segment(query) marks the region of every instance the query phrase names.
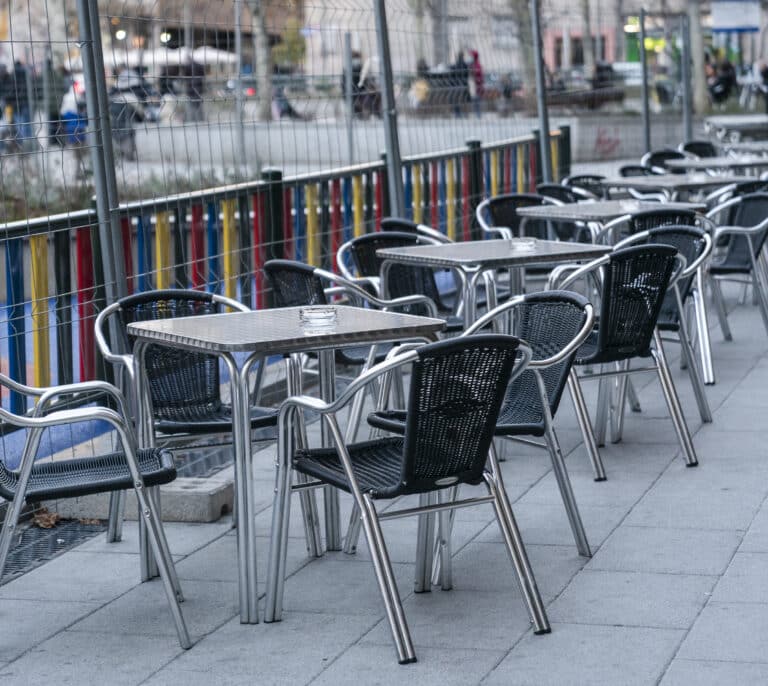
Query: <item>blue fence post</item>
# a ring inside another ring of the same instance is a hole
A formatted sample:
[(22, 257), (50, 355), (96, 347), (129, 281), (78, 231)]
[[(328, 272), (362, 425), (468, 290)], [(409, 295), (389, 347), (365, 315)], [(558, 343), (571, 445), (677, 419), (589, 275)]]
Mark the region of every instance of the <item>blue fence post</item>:
[[(9, 361), (9, 377), (21, 383), (26, 383), (26, 363), (24, 293), (23, 241), (17, 238), (7, 240), (5, 253), (6, 259), (6, 287), (9, 304), (7, 314)], [(17, 392), (10, 392), (10, 409), (12, 413), (23, 414), (26, 410), (26, 401), (25, 396)]]

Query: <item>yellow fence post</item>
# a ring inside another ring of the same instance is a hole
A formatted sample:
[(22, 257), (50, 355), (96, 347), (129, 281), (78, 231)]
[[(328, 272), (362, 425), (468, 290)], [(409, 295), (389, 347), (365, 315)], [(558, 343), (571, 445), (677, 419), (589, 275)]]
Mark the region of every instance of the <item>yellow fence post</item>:
[(305, 186), (306, 228), (307, 262), (314, 266), (320, 266), (321, 255), (320, 252), (321, 238), (319, 229), (318, 206), (318, 192), (316, 184), (312, 183)]
[(358, 175), (352, 178), (353, 212), (353, 231), (354, 237), (359, 237), (365, 232), (364, 227), (364, 200), (362, 180), (362, 176)]
[(50, 386), (50, 357), (49, 316), (48, 305), (49, 295), (48, 239), (47, 235), (33, 235), (29, 239), (31, 258), (31, 306), (33, 349), (33, 385), (40, 387)]
[(446, 211), (447, 233), (448, 237), (455, 242), (456, 239), (456, 190), (455, 167), (455, 161), (450, 157), (446, 162)]
[(171, 278), (171, 247), (170, 224), (170, 212), (157, 212), (155, 224), (155, 257), (156, 279), (156, 288), (161, 289), (165, 289), (170, 288)]
[(237, 229), (235, 215), (237, 199), (226, 199), (221, 202), (222, 220), (222, 251), (224, 295), (230, 298), (236, 298), (237, 262)]
[(498, 150), (492, 150), (490, 153), (490, 192), (492, 197), (498, 195), (499, 195), (499, 154)]
[(419, 164), (414, 164), (412, 170), (413, 194), (413, 219), (415, 223), (419, 224), (423, 223), (423, 216), (422, 183), (422, 166)]

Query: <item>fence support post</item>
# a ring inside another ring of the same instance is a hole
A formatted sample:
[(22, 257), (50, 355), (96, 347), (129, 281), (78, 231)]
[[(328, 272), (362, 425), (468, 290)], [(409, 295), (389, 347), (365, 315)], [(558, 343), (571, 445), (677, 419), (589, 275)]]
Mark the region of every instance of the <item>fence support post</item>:
[[(272, 259), (282, 258), (284, 236), (283, 193), (282, 173), (280, 169), (266, 168), (262, 172), (262, 179), (266, 184), (264, 219), (265, 230), (264, 234), (266, 241), (262, 248), (262, 252), (265, 262)], [(267, 301), (267, 306), (272, 306), (272, 296), (270, 291)]]
[(387, 159), (388, 187), (391, 211), (398, 216), (405, 216), (404, 197), (404, 191), (402, 177), (402, 168), (397, 125), (397, 114), (394, 93), (393, 75), (386, 15), (385, 0), (374, 0), (374, 5), (379, 55), (382, 73), (383, 118)]
[(640, 12), (640, 16), (639, 20), (640, 24), (639, 29), (640, 50), (642, 70), (642, 87), (641, 92), (643, 125), (644, 137), (644, 146), (646, 154), (651, 151), (650, 109), (649, 96), (648, 77), (647, 56), (645, 46), (645, 37), (646, 39), (645, 24), (646, 11), (643, 7)]
[(559, 127), (561, 132), (559, 140), (559, 153), (558, 157), (559, 163), (559, 178), (562, 180), (571, 174), (571, 163), (572, 159), (571, 142), (571, 129), (570, 125), (563, 125)]
[(552, 165), (550, 143), (550, 130), (548, 112), (546, 100), (546, 93), (543, 50), (541, 33), (539, 4), (538, 0), (531, 0), (531, 16), (535, 57), (537, 100), (540, 133), (539, 140), (539, 151), (540, 157), (537, 166), (537, 180), (541, 169), (541, 178), (543, 182), (548, 183), (552, 181)]
[(469, 150), (469, 197), (463, 200), (469, 203), (470, 219), (470, 234), (471, 240), (482, 240), (482, 233), (475, 219), (475, 211), (483, 195), (483, 169), (482, 148), (480, 140), (467, 140), (466, 144)]
[[(116, 259), (122, 255), (121, 229), (119, 221), (117, 189), (108, 96), (105, 77), (97, 0), (77, 0), (77, 8), (86, 95), (86, 103), (89, 122), (88, 137), (93, 163), (100, 245), (100, 255), (104, 276), (105, 299), (108, 305), (127, 294), (127, 281), (123, 259)], [(117, 335), (112, 335), (112, 341), (120, 340)]]
[(691, 56), (691, 45), (690, 24), (688, 15), (684, 14), (681, 18), (682, 46), (682, 53), (681, 57), (683, 89), (682, 96), (683, 122), (684, 139), (686, 142), (693, 139), (693, 118), (692, 95)]

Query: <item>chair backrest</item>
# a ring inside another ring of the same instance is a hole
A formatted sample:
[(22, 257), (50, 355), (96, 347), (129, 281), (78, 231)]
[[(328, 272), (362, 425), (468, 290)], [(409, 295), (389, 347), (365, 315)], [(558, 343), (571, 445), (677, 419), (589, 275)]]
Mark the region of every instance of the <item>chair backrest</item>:
[[(147, 346), (145, 354), (146, 374), (155, 416), (162, 419), (176, 420), (181, 412), (188, 417), (197, 410), (204, 416), (216, 411), (221, 405), (218, 357), (165, 346)], [(120, 321), (128, 351), (133, 349), (133, 340), (127, 334), (127, 324), (135, 322), (157, 320), (219, 313), (223, 310), (210, 293), (187, 290), (158, 290), (136, 294), (120, 299), (115, 315)]]
[(645, 245), (618, 249), (612, 253), (603, 268), (597, 347), (599, 357), (604, 361), (620, 360), (647, 355), (664, 298), (677, 262), (677, 249), (669, 245)]
[[(532, 361), (542, 360), (555, 356), (573, 341), (585, 325), (588, 317), (586, 308), (590, 301), (575, 292), (554, 290), (529, 294), (512, 311), (512, 334), (527, 342), (533, 353)], [(576, 350), (562, 361), (539, 370), (543, 380), (551, 413), (555, 414), (564, 390)], [(539, 398), (539, 392), (533, 371), (525, 370), (508, 388), (504, 405), (521, 401), (530, 403), (532, 398)]]
[(417, 234), (419, 225), (415, 222), (404, 218), (396, 217), (386, 217), (381, 219), (381, 231), (394, 231)]
[(565, 203), (570, 204), (578, 202), (584, 196), (579, 196), (574, 189), (555, 183), (541, 183), (536, 188), (537, 194)]
[[(486, 222), (491, 226), (504, 227), (509, 228), (515, 237), (521, 236), (521, 225), (524, 219), (517, 214), (518, 208), (540, 206), (551, 202), (542, 195), (530, 193), (511, 193), (494, 196), (487, 200), (486, 213), (490, 221)], [(525, 235), (544, 239), (548, 238), (548, 225), (547, 221), (529, 219), (525, 221)]]
[[(754, 226), (765, 220), (768, 215), (768, 192), (759, 192), (741, 196), (740, 201), (732, 207), (726, 220), (728, 225), (746, 227)], [(749, 269), (753, 268), (747, 238), (733, 235), (729, 237), (726, 252), (721, 261), (735, 267), (739, 266)], [(768, 236), (768, 228), (758, 234), (751, 237), (754, 249), (754, 257), (758, 256)]]
[(562, 180), (562, 185), (569, 187), (579, 188), (589, 192), (599, 198), (608, 198), (608, 189), (604, 186), (605, 176), (594, 174), (581, 174), (577, 175), (571, 175)]
[(768, 179), (752, 179), (754, 180), (743, 181), (735, 183), (731, 191), (731, 197), (738, 197), (755, 193), (764, 193), (768, 192)]
[(636, 164), (627, 164), (629, 165), (624, 165), (619, 168), (619, 175), (625, 178), (639, 176), (650, 176), (657, 175), (657, 172), (655, 172), (651, 169), (642, 165)]
[(645, 154), (641, 159), (641, 164), (651, 169), (662, 169), (669, 173), (685, 173), (685, 170), (676, 170), (672, 171), (667, 168), (665, 163), (670, 160), (677, 159), (685, 159), (686, 155), (679, 151), (672, 149), (660, 149)]
[[(359, 276), (364, 277), (378, 277), (384, 260), (375, 253), (380, 249), (408, 247), (427, 243), (426, 239), (420, 238), (417, 234), (397, 231), (383, 231), (363, 235), (350, 241), (350, 252)], [(425, 295), (437, 304), (439, 310), (446, 310), (439, 292), (434, 272), (431, 268), (391, 262), (387, 276), (387, 297), (395, 298), (413, 295)], [(424, 314), (422, 306), (414, 306), (403, 310), (416, 314)]]
[(712, 142), (703, 140), (693, 140), (684, 143), (681, 147), (682, 152), (687, 152), (700, 158), (717, 157), (718, 155), (718, 149)]
[(274, 259), (266, 262), (263, 267), (266, 276), (272, 288), (273, 306), (278, 307), (290, 307), (328, 304), (322, 281), (314, 274), (314, 267), (306, 264), (290, 260)]
[(524, 362), (515, 363), (521, 351), (521, 341), (515, 337), (503, 335), (477, 335), (452, 339), (419, 347), (411, 376), (404, 441), (405, 448), (401, 476), (404, 492), (419, 492), (461, 483), (477, 484), (482, 480), (485, 463), (506, 389), (514, 374), (523, 370)]
[[(672, 245), (686, 261), (686, 265), (690, 266), (699, 259), (710, 243), (706, 240), (706, 233), (702, 228), (680, 225), (678, 226), (665, 226), (649, 230), (644, 238), (638, 241), (632, 241), (631, 245), (654, 244)], [(659, 322), (670, 323), (677, 323), (679, 319), (679, 313), (674, 293), (670, 290), (665, 297), (659, 316)], [(677, 280), (676, 284), (683, 302), (689, 296), (696, 275), (692, 273)]]
[(695, 226), (698, 220), (698, 216), (696, 212), (692, 210), (678, 209), (669, 209), (661, 206), (657, 209), (646, 210), (634, 213), (630, 217), (627, 222), (629, 234), (650, 230), (662, 226)]

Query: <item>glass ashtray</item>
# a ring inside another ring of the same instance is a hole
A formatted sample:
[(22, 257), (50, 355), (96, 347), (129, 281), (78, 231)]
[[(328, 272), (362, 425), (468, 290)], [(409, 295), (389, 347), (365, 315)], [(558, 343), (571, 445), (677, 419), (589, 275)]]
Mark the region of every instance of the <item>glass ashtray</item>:
[(532, 251), (536, 249), (537, 243), (537, 239), (533, 237), (521, 237), (517, 238), (510, 239), (511, 250), (517, 252)]
[(315, 306), (310, 308), (301, 308), (299, 311), (299, 319), (303, 326), (315, 329), (321, 329), (331, 327), (335, 325), (337, 318), (337, 311), (335, 307), (331, 306)]

